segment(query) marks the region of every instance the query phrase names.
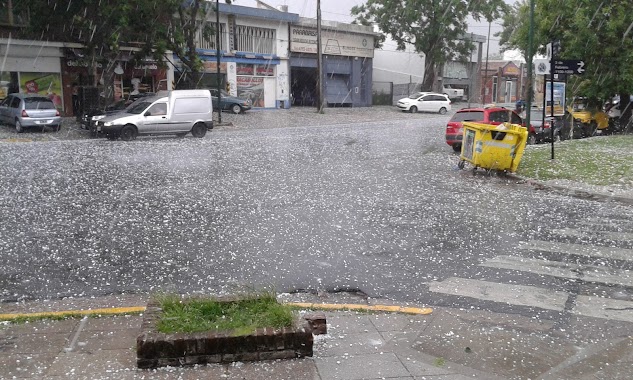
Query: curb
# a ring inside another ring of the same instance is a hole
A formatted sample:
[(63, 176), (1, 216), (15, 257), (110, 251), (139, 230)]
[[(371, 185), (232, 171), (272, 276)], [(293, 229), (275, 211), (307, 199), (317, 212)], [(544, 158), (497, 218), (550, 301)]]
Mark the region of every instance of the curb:
[[(72, 310), (52, 312), (18, 313), (4, 314), (0, 314), (0, 321), (11, 321), (20, 319), (39, 318), (59, 318), (83, 316), (104, 315), (111, 315), (111, 316), (142, 313), (146, 310), (146, 306), (136, 306), (132, 307), (104, 308), (81, 310)], [(429, 308), (406, 307), (382, 305), (342, 304), (301, 303), (289, 302), (284, 304), (295, 307), (319, 310), (346, 311), (384, 312), (410, 314), (417, 315), (426, 315), (431, 314), (433, 310)]]
[(548, 189), (567, 193), (574, 197), (585, 199), (603, 201), (613, 201), (623, 203), (629, 205), (633, 205), (633, 198), (624, 196), (619, 196), (611, 195), (584, 190), (576, 189), (559, 185), (548, 184), (544, 182), (529, 178), (522, 177), (508, 172), (507, 177), (514, 180), (524, 182), (531, 186), (540, 189)]

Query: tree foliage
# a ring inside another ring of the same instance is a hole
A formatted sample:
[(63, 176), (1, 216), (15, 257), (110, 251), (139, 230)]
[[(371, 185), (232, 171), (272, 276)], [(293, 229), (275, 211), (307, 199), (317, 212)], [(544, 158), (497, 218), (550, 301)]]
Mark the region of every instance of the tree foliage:
[[(113, 97), (114, 70), (123, 53), (122, 47), (132, 48), (125, 53), (131, 56), (131, 61), (137, 61), (147, 58), (147, 52), (151, 52), (154, 58), (160, 58), (166, 51), (161, 45), (156, 43), (154, 30), (164, 19), (157, 2), (150, 0), (34, 0), (29, 2), (30, 19), (28, 32), (34, 39), (54, 41), (75, 42), (83, 45), (85, 53), (83, 60), (88, 64), (95, 86), (99, 81), (104, 83), (104, 97), (110, 101)], [(96, 75), (98, 66), (102, 67), (101, 77)]]
[(490, 21), (499, 17), (506, 11), (508, 5), (502, 0), (369, 0), (365, 4), (353, 7), (352, 12), (358, 22), (365, 25), (376, 24), (380, 31), (395, 41), (399, 50), (404, 50), (405, 46), (409, 44), (414, 47), (415, 51), (424, 55), (425, 63), (423, 89), (439, 89), (436, 79), (443, 64), (455, 58), (461, 58), (471, 53), (473, 49), (472, 43), (463, 37), (467, 34), (467, 19), (469, 15), (478, 20), (484, 18)]
[[(156, 27), (156, 43), (173, 52), (181, 62), (183, 71), (188, 72), (191, 76), (192, 82), (196, 83), (203, 68), (201, 60), (197, 51), (197, 34), (205, 41), (211, 41), (218, 32), (214, 20), (210, 20), (215, 11), (215, 3), (203, 0), (191, 0), (187, 1), (177, 0), (164, 0), (159, 2), (161, 9), (160, 13), (166, 16), (166, 22)], [(224, 0), (226, 4), (231, 4), (231, 0)]]
[[(85, 46), (86, 55), (84, 59), (89, 65), (96, 85), (98, 80), (102, 79), (107, 90), (105, 98), (113, 98), (112, 86), (116, 64), (122, 57), (124, 47), (133, 62), (152, 57), (161, 64), (166, 51), (170, 50), (178, 56), (186, 70), (197, 74), (201, 69), (202, 65), (196, 49), (197, 35), (200, 31), (204, 39), (210, 40), (215, 32), (211, 24), (207, 22), (207, 16), (214, 8), (210, 2), (202, 0), (107, 0), (33, 0), (28, 3), (30, 18), (28, 33), (33, 39), (79, 43)], [(97, 65), (103, 67), (102, 78), (96, 76)]]
[[(591, 0), (562, 1), (558, 0), (535, 0), (535, 12), (534, 43), (540, 52), (544, 52), (544, 46), (551, 40), (560, 40), (562, 48), (560, 59), (581, 59), (585, 61), (587, 70), (583, 76), (570, 76), (569, 96), (584, 96), (594, 99), (605, 99), (617, 93), (628, 94), (633, 92), (633, 17), (629, 0), (607, 0), (598, 2)], [(502, 46), (507, 49), (520, 49), (526, 57), (529, 26), (529, 2), (524, 0), (512, 8), (511, 12), (504, 18), (504, 30), (500, 33)]]

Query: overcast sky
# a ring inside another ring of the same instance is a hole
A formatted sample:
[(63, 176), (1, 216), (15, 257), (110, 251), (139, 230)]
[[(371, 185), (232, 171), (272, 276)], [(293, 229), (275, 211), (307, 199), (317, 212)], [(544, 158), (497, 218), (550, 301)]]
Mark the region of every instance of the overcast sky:
[[(354, 19), (350, 14), (351, 8), (355, 5), (360, 5), (366, 2), (366, 0), (321, 0), (321, 5), (322, 19), (327, 20), (345, 22), (350, 22)], [(298, 14), (302, 17), (316, 18), (316, 6), (317, 0), (262, 0), (268, 4), (275, 7), (286, 4), (289, 8), (289, 12)], [(494, 37), (495, 32), (501, 31), (500, 21), (495, 21), (491, 24), (490, 45), (490, 53), (491, 55), (499, 52), (498, 37)], [(488, 31), (488, 22), (469, 21), (469, 32), (487, 37)], [(233, 0), (233, 4), (254, 7), (256, 4), (256, 0)], [(396, 46), (392, 43), (387, 43), (382, 48), (386, 50), (395, 50)], [(504, 0), (509, 4), (513, 4), (516, 0)], [(484, 44), (484, 55), (486, 48)]]

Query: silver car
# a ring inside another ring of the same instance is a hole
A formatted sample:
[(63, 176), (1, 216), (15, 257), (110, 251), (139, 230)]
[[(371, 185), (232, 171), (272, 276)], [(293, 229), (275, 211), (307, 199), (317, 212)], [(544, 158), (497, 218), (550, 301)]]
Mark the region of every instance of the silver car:
[(54, 131), (58, 131), (61, 127), (62, 119), (52, 100), (45, 96), (36, 94), (26, 94), (14, 93), (7, 96), (0, 104), (0, 123), (13, 125), (18, 133), (22, 132), (27, 128), (32, 128), (36, 127), (42, 129), (45, 127), (52, 127)]

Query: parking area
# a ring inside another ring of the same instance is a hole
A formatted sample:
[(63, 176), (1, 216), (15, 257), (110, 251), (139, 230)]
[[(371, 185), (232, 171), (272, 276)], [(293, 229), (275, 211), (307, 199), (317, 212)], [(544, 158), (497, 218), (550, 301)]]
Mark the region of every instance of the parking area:
[[(221, 116), (222, 123), (218, 123), (218, 114), (214, 113), (215, 130), (258, 129), (265, 129), (295, 127), (304, 127), (322, 125), (350, 124), (368, 122), (418, 119), (423, 120), (437, 120), (438, 125), (444, 125), (452, 113), (445, 115), (440, 115), (436, 113), (404, 113), (394, 106), (373, 106), (375, 107), (351, 108), (326, 108), (323, 113), (317, 113), (314, 107), (294, 107), (290, 109), (265, 109), (253, 110), (240, 114), (235, 114), (223, 112)], [(73, 117), (65, 117), (59, 133), (47, 128), (43, 131), (38, 129), (28, 130), (22, 133), (17, 133), (13, 127), (6, 125), (0, 125), (0, 141), (11, 142), (72, 140), (91, 139), (90, 132), (82, 128), (80, 123)], [(454, 109), (462, 108), (457, 105)]]

